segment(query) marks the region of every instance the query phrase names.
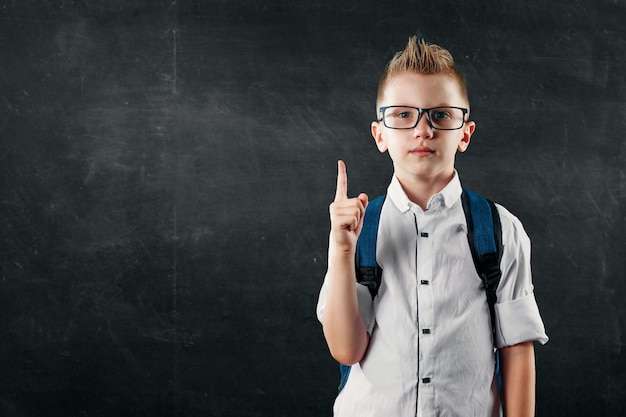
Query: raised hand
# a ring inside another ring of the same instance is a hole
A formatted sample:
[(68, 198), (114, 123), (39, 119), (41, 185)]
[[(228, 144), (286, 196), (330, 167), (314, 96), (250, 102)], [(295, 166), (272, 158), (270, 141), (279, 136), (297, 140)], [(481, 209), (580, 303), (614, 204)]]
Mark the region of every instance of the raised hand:
[(368, 196), (363, 193), (355, 198), (348, 198), (347, 189), (347, 175), (345, 163), (339, 159), (338, 164), (337, 185), (335, 199), (330, 206), (331, 234), (338, 250), (345, 252), (350, 252), (354, 253), (356, 249), (356, 243), (362, 228), (365, 210), (368, 204)]

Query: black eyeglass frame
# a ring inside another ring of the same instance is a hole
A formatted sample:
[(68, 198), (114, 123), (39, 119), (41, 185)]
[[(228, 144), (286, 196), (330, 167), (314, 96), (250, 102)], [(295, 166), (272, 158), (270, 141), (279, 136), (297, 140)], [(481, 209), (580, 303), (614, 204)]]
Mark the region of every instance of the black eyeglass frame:
[[(417, 125), (421, 119), (423, 114), (426, 114), (428, 124), (432, 129), (437, 130), (457, 130), (461, 129), (467, 121), (465, 116), (469, 114), (469, 110), (465, 108), (453, 106), (439, 106), (431, 108), (423, 108), (408, 106), (393, 105), (391, 106), (385, 106), (379, 108), (379, 113), (381, 117), (378, 121), (382, 121), (387, 128), (392, 129), (401, 130), (405, 130), (414, 129)], [(390, 108), (398, 108), (396, 107), (405, 108), (409, 108), (413, 109), (418, 110), (418, 116), (415, 124), (411, 127), (400, 128), (388, 126), (385, 120), (384, 115), (386, 110)], [(440, 128), (433, 126), (432, 122), (430, 118), (430, 111), (438, 109), (443, 109), (446, 108), (452, 108), (460, 110), (463, 112), (462, 124), (457, 128)]]

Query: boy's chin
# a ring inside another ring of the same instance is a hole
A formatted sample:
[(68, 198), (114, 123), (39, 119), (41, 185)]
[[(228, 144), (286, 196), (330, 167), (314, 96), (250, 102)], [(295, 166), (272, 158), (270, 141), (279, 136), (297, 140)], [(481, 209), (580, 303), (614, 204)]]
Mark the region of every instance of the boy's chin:
[(406, 167), (396, 166), (394, 163), (394, 170), (397, 177), (404, 177), (408, 179), (411, 177), (416, 180), (422, 179), (426, 179), (430, 180), (438, 178), (443, 179), (449, 179), (454, 173), (454, 167), (443, 167), (430, 164), (426, 161), (422, 161), (422, 163)]

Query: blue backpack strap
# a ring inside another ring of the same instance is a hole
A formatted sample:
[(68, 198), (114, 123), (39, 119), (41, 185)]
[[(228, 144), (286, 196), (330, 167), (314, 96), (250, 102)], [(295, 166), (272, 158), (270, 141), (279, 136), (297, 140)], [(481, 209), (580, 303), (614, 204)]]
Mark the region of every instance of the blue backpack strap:
[[(382, 269), (378, 264), (376, 260), (376, 247), (378, 228), (383, 204), (386, 196), (384, 195), (375, 199), (368, 204), (364, 217), (362, 230), (358, 238), (355, 259), (355, 265), (357, 282), (367, 286), (373, 300), (377, 294), (381, 281)], [(340, 392), (347, 382), (350, 372), (351, 366), (340, 364), (340, 371), (341, 377), (338, 389)]]
[[(476, 270), (483, 282), (486, 293), (490, 316), (493, 341), (495, 346), (496, 329), (495, 320), (495, 306), (497, 299), (496, 291), (500, 281), (502, 273), (500, 267), (500, 262), (503, 250), (502, 243), (502, 230), (500, 217), (493, 202), (464, 188), (461, 198), (468, 228), (467, 236)], [(503, 410), (504, 406), (503, 389), (500, 365), (500, 355), (496, 350), (496, 358), (495, 369), (499, 392)]]
[(468, 228), (467, 236), (476, 270), (483, 282), (487, 295), (492, 327), (493, 336), (495, 337), (495, 304), (497, 300), (496, 291), (501, 277), (500, 262), (502, 254), (502, 233), (500, 219), (495, 203), (471, 191), (464, 189), (461, 198)]
[(376, 260), (376, 247), (378, 228), (383, 204), (386, 196), (384, 195), (375, 199), (369, 203), (366, 209), (362, 229), (357, 242), (355, 263), (357, 282), (367, 286), (373, 299), (377, 295), (381, 280), (382, 269), (378, 264)]
[(338, 387), (338, 390), (340, 393), (346, 384), (351, 370), (351, 366), (345, 365), (340, 363), (339, 365), (340, 369), (340, 383)]

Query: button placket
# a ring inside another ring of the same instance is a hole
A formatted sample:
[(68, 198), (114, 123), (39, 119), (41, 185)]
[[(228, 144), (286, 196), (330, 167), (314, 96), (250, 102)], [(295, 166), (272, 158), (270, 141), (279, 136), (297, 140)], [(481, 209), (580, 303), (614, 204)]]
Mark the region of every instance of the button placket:
[(433, 240), (434, 212), (437, 211), (438, 201), (434, 200), (427, 211), (416, 214), (416, 223), (418, 227), (417, 240), (416, 275), (418, 287), (418, 323), (419, 355), (420, 363), (418, 381), (432, 388), (433, 369), (434, 343), (433, 335), (434, 313), (434, 298), (432, 282), (433, 274)]

